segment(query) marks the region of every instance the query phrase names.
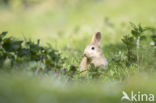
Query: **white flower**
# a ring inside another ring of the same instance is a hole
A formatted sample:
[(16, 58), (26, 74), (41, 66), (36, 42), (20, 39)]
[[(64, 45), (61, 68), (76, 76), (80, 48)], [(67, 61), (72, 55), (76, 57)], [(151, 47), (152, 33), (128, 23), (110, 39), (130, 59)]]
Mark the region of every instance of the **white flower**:
[(155, 42), (150, 42), (150, 45), (154, 46), (155, 44)]

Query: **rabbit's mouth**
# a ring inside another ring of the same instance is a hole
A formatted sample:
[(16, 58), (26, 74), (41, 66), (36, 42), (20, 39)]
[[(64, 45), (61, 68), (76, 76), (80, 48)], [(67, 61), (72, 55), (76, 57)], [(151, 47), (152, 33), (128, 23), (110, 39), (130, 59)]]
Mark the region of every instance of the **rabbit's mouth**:
[(93, 58), (85, 55), (83, 56), (87, 58), (87, 60), (89, 60), (89, 61)]
[(84, 53), (84, 57), (91, 58), (93, 57), (88, 53)]
[(90, 60), (94, 57), (90, 56), (84, 54), (84, 58), (85, 57), (89, 60)]
[(86, 54), (84, 54), (84, 57), (88, 58), (92, 58), (90, 57)]

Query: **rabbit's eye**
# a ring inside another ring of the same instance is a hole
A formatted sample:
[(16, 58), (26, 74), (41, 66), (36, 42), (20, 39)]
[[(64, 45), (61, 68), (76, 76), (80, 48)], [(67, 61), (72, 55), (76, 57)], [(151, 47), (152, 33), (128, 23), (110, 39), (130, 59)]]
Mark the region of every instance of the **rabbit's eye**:
[(96, 47), (91, 47), (92, 50), (96, 49), (94, 48)]

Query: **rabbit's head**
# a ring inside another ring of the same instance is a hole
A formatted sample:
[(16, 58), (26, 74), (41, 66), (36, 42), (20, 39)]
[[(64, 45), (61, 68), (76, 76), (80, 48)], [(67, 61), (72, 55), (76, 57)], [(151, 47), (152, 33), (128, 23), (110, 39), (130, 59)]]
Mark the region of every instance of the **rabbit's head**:
[(92, 39), (89, 45), (85, 48), (84, 52), (84, 56), (88, 58), (93, 58), (97, 57), (101, 55), (101, 49), (100, 44), (101, 38), (101, 34), (102, 33), (98, 32), (97, 33), (93, 35)]

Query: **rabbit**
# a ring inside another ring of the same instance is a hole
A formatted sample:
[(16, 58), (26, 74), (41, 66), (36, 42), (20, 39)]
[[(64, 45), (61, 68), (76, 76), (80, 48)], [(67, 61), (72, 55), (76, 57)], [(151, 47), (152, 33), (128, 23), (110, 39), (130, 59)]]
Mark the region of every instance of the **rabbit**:
[(105, 68), (107, 65), (108, 64), (106, 59), (102, 53), (102, 50), (100, 45), (101, 39), (101, 34), (102, 33), (98, 32), (94, 34), (91, 41), (89, 45), (87, 46), (86, 47), (84, 51), (84, 56), (80, 64), (80, 71), (84, 71), (89, 69), (90, 68), (90, 64), (94, 64), (95, 67), (98, 67)]

